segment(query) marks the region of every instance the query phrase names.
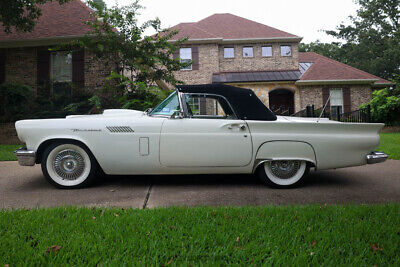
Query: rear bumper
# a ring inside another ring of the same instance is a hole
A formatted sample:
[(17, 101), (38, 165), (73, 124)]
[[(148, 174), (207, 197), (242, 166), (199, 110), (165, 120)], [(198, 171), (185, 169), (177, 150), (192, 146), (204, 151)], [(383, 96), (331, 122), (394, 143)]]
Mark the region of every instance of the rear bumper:
[(22, 166), (34, 166), (36, 161), (36, 155), (35, 151), (27, 150), (27, 148), (26, 147), (22, 147), (14, 151), (14, 155), (17, 157), (18, 161), (18, 163)]
[(373, 164), (383, 162), (387, 160), (388, 156), (388, 155), (382, 152), (376, 151), (374, 151), (366, 156), (367, 162), (369, 164)]

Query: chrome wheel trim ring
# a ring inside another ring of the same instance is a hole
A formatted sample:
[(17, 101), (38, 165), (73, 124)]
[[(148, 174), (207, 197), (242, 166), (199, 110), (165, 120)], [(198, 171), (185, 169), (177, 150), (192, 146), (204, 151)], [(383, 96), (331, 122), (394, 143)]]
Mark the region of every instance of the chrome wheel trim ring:
[(299, 181), (303, 176), (306, 170), (306, 165), (307, 165), (305, 161), (295, 160), (281, 160), (277, 161), (269, 161), (264, 163), (264, 169), (267, 176), (269, 180), (278, 185), (286, 186), (291, 185)]
[(49, 154), (47, 158), (46, 165), (47, 171), (51, 179), (58, 184), (65, 186), (74, 186), (78, 185), (82, 183), (86, 180), (90, 173), (91, 167), (91, 163), (90, 158), (86, 151), (79, 146), (72, 144), (63, 144), (54, 148)]
[(85, 163), (84, 159), (81, 154), (74, 150), (70, 149), (66, 149), (59, 152), (55, 157), (53, 163), (53, 167), (55, 171), (58, 175), (64, 179), (71, 180), (76, 180), (81, 176), (83, 172), (85, 167)]

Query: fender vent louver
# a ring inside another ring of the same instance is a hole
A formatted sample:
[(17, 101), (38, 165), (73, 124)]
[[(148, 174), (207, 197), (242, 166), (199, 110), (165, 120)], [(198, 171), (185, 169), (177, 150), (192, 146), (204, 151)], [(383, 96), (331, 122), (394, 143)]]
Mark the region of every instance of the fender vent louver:
[(130, 133), (135, 131), (131, 128), (132, 127), (127, 126), (109, 126), (105, 127), (111, 132), (114, 133)]

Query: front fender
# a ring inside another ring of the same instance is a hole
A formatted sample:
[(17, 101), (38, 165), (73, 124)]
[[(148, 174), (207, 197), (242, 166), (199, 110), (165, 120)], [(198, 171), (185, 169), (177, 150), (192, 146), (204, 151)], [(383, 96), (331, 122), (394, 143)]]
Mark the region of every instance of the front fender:
[(312, 163), (317, 168), (317, 161), (315, 152), (313, 147), (309, 143), (298, 141), (270, 141), (262, 144), (258, 149), (256, 155), (256, 160), (254, 170), (262, 163), (266, 161), (275, 160), (303, 160)]

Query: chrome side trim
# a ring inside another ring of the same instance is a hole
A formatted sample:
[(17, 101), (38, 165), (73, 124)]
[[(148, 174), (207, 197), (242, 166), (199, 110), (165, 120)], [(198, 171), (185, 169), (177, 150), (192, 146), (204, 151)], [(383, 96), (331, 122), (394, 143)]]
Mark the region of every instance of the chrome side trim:
[(254, 173), (256, 170), (260, 165), (266, 163), (264, 162), (272, 161), (272, 159), (256, 159), (253, 167), (252, 173)]
[(372, 164), (379, 163), (386, 161), (388, 157), (388, 155), (382, 152), (378, 151), (373, 151), (375, 152), (372, 152), (366, 156), (367, 162), (368, 164)]
[(18, 163), (22, 166), (34, 166), (36, 161), (36, 155), (35, 151), (27, 150), (27, 148), (26, 147), (22, 147), (14, 151), (14, 155), (17, 157), (18, 161)]
[(127, 126), (106, 126), (107, 129), (112, 133), (127, 133), (134, 132), (134, 131), (131, 127)]

